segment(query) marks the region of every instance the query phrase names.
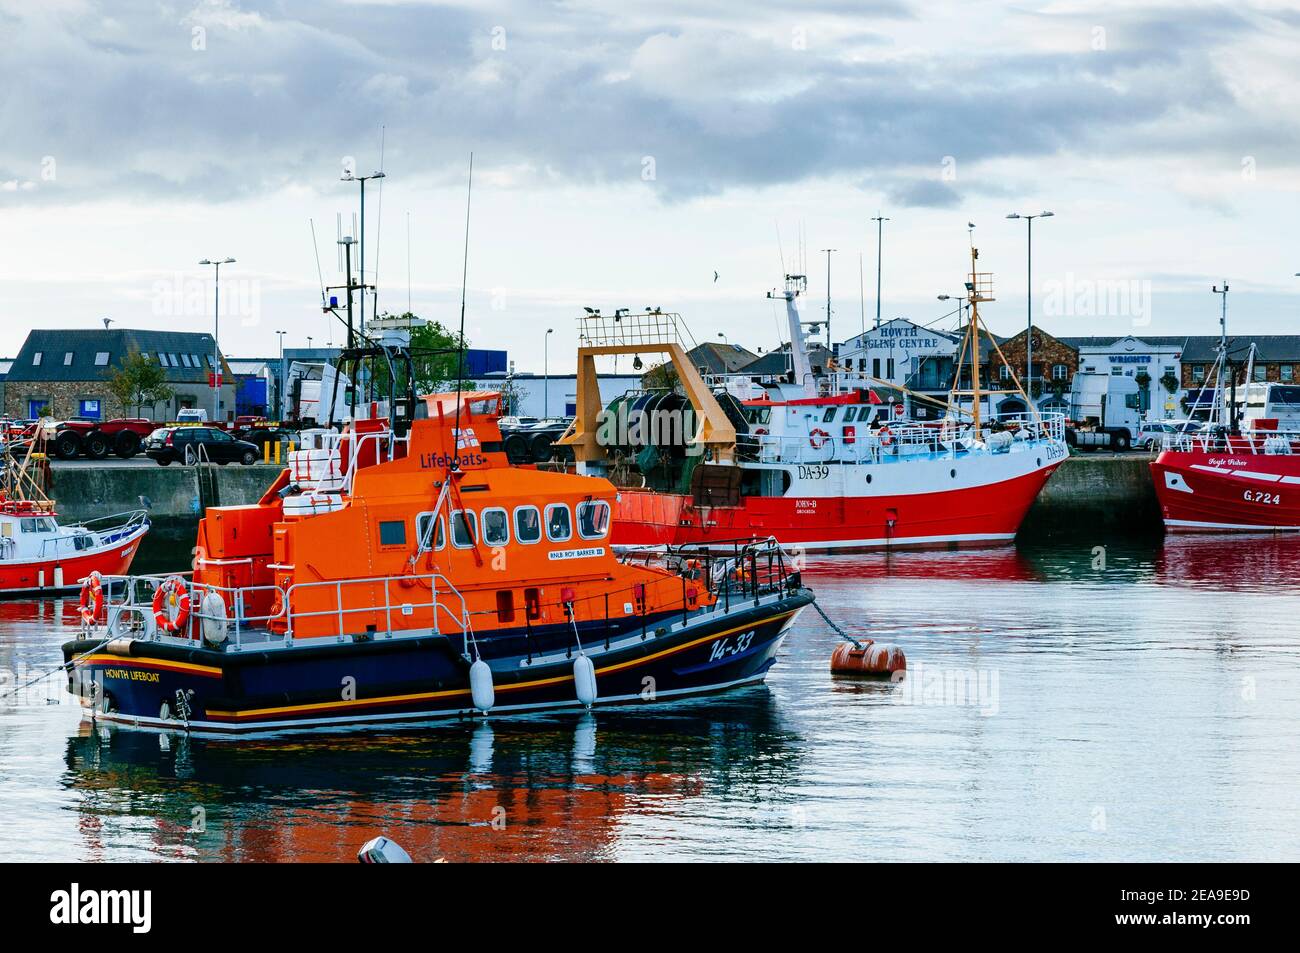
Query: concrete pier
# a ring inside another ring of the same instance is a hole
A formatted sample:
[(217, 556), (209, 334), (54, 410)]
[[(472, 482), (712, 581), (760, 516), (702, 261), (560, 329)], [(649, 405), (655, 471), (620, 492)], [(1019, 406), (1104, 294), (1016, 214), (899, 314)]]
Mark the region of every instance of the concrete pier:
[(1051, 477), (1031, 509), (1021, 529), (1020, 537), (1038, 539), (1095, 532), (1124, 535), (1159, 535), (1164, 528), (1149, 466), (1155, 455), (1136, 453), (1117, 454), (1100, 452), (1069, 456)]

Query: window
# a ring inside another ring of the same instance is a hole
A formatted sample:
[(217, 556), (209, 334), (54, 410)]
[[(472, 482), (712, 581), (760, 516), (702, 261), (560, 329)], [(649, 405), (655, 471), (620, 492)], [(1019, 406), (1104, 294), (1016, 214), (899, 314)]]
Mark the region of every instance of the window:
[(829, 423), (833, 421), (836, 415), (838, 407), (830, 407), (825, 410), (822, 423)]
[(1052, 369), (1052, 379), (1056, 381), (1062, 381), (1067, 379), (1068, 373), (1068, 366), (1063, 364), (1055, 364)]
[(168, 355), (171, 367), (179, 367), (180, 365), (176, 353)]
[(41, 397), (28, 398), (28, 411), (27, 416), (32, 419), (37, 419), (49, 415), (51, 402), (49, 398)]
[(1204, 382), (1206, 371), (1205, 365), (1199, 364), (1192, 366), (1192, 382), (1198, 384)]
[(875, 358), (872, 362), (872, 376), (876, 378), (880, 378), (881, 374), (880, 358)]
[(81, 399), (78, 403), (80, 416), (99, 419), (101, 415), (101, 401), (98, 399)]
[[(433, 513), (423, 513), (418, 515), (417, 520), (418, 552), (426, 552), (432, 549), (439, 550), (443, 549), (445, 545), (445, 532), (443, 519), (439, 516), (435, 522)], [(433, 536), (430, 535), (431, 523), (433, 530)]]
[(546, 522), (548, 539), (553, 542), (565, 542), (571, 538), (572, 532), (570, 514), (568, 507), (562, 504), (553, 504), (546, 507)]
[(191, 353), (190, 357), (193, 367), (198, 368), (202, 366), (198, 355), (192, 354)]
[(514, 512), (516, 540), (521, 543), (528, 544), (539, 542), (541, 536), (541, 523), (539, 510), (534, 506), (521, 506), (516, 508)]
[(38, 351), (39, 352), (34, 352), (32, 359), (32, 366), (40, 366), (42, 363), (43, 353)]
[(392, 521), (379, 521), (380, 546), (402, 546), (406, 544), (406, 524), (402, 519)]
[(206, 362), (209, 368), (214, 367), (213, 361), (213, 357), (210, 355), (205, 355)]
[(859, 408), (856, 406), (850, 406), (846, 408), (843, 420), (844, 423), (852, 423), (855, 419)]
[(94, 363), (96, 367), (103, 367), (108, 365), (110, 356), (110, 352), (96, 352)]
[(230, 442), (234, 439), (228, 432), (216, 430), (211, 430), (207, 432), (215, 442)]
[(53, 532), (56, 528), (53, 519), (49, 518), (41, 517), (39, 518), (25, 518), (21, 520), (21, 532), (26, 533)]
[(1267, 378), (1267, 369), (1265, 365), (1260, 364), (1256, 364), (1253, 369), (1253, 382), (1265, 382)]
[(1010, 367), (1003, 363), (999, 368), (999, 376), (1001, 380), (1009, 380), (1011, 376)]
[(509, 543), (509, 517), (507, 511), (502, 508), (492, 508), (484, 510), (481, 516), (484, 543), (490, 546), (501, 546)]
[(164, 353), (158, 352), (157, 356), (160, 366), (165, 367), (169, 366), (168, 364), (167, 357)]
[(578, 530), (581, 537), (585, 539), (599, 539), (605, 535), (609, 526), (610, 507), (606, 501), (587, 501), (578, 505), (577, 510)]
[(65, 352), (64, 356), (63, 365), (66, 366), (72, 366), (74, 359), (74, 352)]
[(1294, 379), (1294, 365), (1281, 365), (1280, 370), (1280, 381), (1283, 383), (1292, 383)]
[(895, 362), (893, 358), (889, 358), (887, 361), (887, 369), (886, 378), (891, 380), (894, 378), (895, 370)]
[(1084, 373), (1095, 373), (1095, 365), (1088, 365), (1084, 367)]
[(183, 367), (192, 367), (189, 354), (182, 354), (181, 356)]
[(475, 543), (476, 514), (471, 510), (458, 510), (452, 512), (451, 519), (453, 545), (459, 548), (471, 548)]

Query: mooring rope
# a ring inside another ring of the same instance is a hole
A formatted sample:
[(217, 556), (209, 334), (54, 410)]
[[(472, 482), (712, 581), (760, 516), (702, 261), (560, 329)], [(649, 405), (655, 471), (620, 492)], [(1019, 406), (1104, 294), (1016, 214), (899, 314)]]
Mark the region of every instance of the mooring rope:
[(811, 604), (821, 617), (831, 629), (843, 639), (853, 644), (856, 649), (861, 650), (865, 648), (863, 644), (845, 631), (830, 618), (820, 606), (818, 602), (814, 599)]
[(75, 666), (78, 662), (102, 648), (115, 638), (111, 636), (73, 658), (10, 690), (0, 694), (0, 698), (5, 698), (22, 691), (48, 678), (56, 673)]

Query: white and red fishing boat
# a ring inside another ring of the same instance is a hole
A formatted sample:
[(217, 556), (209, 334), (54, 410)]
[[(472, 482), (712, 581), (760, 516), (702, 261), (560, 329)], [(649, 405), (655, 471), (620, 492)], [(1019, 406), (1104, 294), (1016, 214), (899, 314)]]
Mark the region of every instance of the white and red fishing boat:
[(73, 524), (61, 523), (54, 502), (43, 492), (41, 474), (45, 459), (36, 449), (38, 442), (29, 442), (20, 459), (7, 451), (0, 481), (0, 596), (40, 594), (74, 590), (91, 574), (114, 575), (126, 573), (150, 524), (144, 509)]
[[(1224, 400), (1223, 374), (1220, 368), (1212, 421), (1195, 432), (1184, 431), (1164, 435), (1163, 449), (1151, 466), (1156, 490), (1166, 529), (1171, 532), (1279, 532), (1300, 530), (1300, 386), (1277, 384), (1248, 384), (1245, 416), (1238, 416), (1234, 402)], [(1225, 362), (1226, 342), (1220, 346), (1219, 368)]]
[[(844, 551), (902, 547), (1009, 544), (1046, 480), (1067, 455), (1063, 415), (1036, 412), (1000, 416), (983, 412), (978, 353), (983, 339), (1001, 356), (996, 341), (981, 328), (977, 304), (992, 300), (990, 275), (974, 272), (974, 253), (969, 286), (970, 320), (964, 332), (961, 356), (971, 355), (971, 388), (960, 391), (961, 361), (941, 421), (904, 420), (905, 402), (889, 403), (880, 398), (880, 381), (860, 375), (814, 376), (796, 300), (806, 287), (804, 276), (787, 276), (784, 293), (790, 335), (793, 381), (746, 393), (749, 386), (709, 386), (687, 357), (677, 316), (656, 310), (642, 314), (590, 315), (580, 319), (577, 417), (559, 444), (571, 447), (582, 472), (607, 475), (620, 487), (614, 522), (614, 544), (625, 547), (693, 545), (764, 536), (811, 551)], [(682, 390), (633, 392), (601, 408), (595, 366), (597, 357), (650, 352), (667, 354)], [(1034, 407), (1011, 371), (1011, 380), (1027, 406)]]

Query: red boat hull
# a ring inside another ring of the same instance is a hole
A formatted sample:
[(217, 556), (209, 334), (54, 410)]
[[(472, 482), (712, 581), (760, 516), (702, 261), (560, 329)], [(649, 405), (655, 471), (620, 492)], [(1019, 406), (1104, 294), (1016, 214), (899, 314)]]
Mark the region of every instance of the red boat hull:
[[(95, 571), (108, 575), (123, 575), (127, 573), (139, 548), (140, 541), (146, 530), (142, 529), (139, 533), (108, 547), (57, 560), (43, 560), (27, 562), (0, 563), (0, 595), (47, 592), (79, 588), (79, 580)], [(56, 585), (56, 570), (61, 570), (62, 586)]]
[(616, 546), (626, 547), (701, 544), (739, 538), (773, 536), (783, 545), (797, 546), (809, 552), (844, 552), (911, 547), (985, 546), (1012, 542), (1030, 506), (1055, 468), (1055, 463), (1002, 481), (933, 492), (881, 494), (877, 496), (766, 497), (748, 496), (736, 507), (694, 507), (689, 496), (637, 490), (621, 490), (612, 534)]
[(1168, 532), (1267, 532), (1300, 530), (1300, 456), (1216, 452), (1194, 451), (1163, 451), (1151, 465), (1156, 492)]

